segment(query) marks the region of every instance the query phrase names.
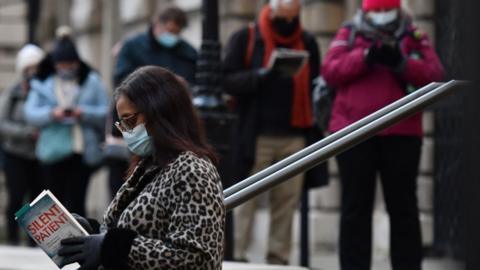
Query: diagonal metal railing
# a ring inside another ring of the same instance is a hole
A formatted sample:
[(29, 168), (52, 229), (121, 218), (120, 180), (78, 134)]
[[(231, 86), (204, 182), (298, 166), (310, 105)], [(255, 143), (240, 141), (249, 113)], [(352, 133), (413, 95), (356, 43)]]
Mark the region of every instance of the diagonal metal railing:
[(227, 197), (239, 191), (278, 170), (308, 155), (329, 144), (359, 128), (377, 119), (415, 99), (443, 84), (439, 83), (432, 83), (399, 100), (362, 119), (351, 125), (302, 150), (294, 154), (251, 176), (229, 188), (224, 191), (224, 196)]
[(418, 112), (431, 104), (465, 86), (469, 82), (452, 80), (445, 83), (432, 83), (368, 116), (345, 128), (271, 166), (249, 177), (224, 191), (224, 198), (225, 207), (230, 210), (259, 194), (289, 179), (318, 165), (332, 157), (375, 135), (382, 130)]

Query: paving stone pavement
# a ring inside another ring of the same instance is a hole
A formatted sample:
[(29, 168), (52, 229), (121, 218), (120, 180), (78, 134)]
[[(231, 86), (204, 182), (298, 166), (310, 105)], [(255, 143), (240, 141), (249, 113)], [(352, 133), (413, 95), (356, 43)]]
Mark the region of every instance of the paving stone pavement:
[[(17, 247), (5, 246), (0, 246), (0, 270), (53, 270), (58, 269), (48, 257), (38, 248)], [(297, 266), (286, 267), (276, 266), (270, 266), (259, 264), (245, 264), (225, 262), (223, 270), (306, 270)], [(312, 270), (338, 270), (337, 255), (333, 253), (319, 255), (312, 258)], [(463, 269), (460, 263), (445, 259), (426, 259), (424, 263), (424, 270), (458, 270)], [(382, 260), (375, 260), (372, 270), (385, 270), (390, 269), (388, 261)], [(64, 270), (69, 270), (76, 269), (75, 265), (64, 267)]]

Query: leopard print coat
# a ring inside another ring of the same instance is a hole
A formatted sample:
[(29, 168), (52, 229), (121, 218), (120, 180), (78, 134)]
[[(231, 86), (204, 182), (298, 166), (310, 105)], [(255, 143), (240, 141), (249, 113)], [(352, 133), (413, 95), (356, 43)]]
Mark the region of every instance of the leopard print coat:
[(147, 166), (145, 161), (141, 161), (134, 171), (120, 189), (105, 213), (103, 228), (108, 230), (116, 228), (133, 230), (137, 233), (132, 243), (127, 260), (129, 269), (207, 269), (215, 270), (222, 269), (224, 230), (225, 210), (223, 202), (223, 191), (219, 176), (214, 165), (190, 152), (184, 152), (163, 169), (155, 166)]

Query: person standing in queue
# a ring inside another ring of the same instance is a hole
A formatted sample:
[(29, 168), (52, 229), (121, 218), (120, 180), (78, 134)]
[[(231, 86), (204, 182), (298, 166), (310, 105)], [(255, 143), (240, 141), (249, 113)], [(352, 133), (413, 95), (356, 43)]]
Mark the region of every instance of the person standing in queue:
[[(257, 22), (234, 33), (227, 44), (224, 62), (224, 91), (234, 97), (236, 105), (235, 111), (239, 114), (235, 152), (236, 165), (238, 171), (237, 180), (242, 179), (267, 167), (302, 149), (306, 144), (306, 135), (313, 129), (313, 118), (311, 96), (313, 80), (319, 75), (320, 59), (318, 46), (314, 37), (303, 30), (300, 22), (301, 0), (272, 0), (262, 9)], [(269, 192), (270, 224), (267, 257), (267, 263), (284, 265), (289, 263), (290, 253), (292, 245), (292, 227), (294, 213), (300, 202), (303, 184), (303, 175), (299, 175), (286, 182), (272, 188)], [(255, 214), (259, 201), (257, 197), (240, 206), (236, 213), (235, 260), (247, 261), (246, 253), (250, 243)], [(309, 58), (305, 65), (294, 76), (283, 74), (267, 67), (274, 50), (281, 48), (301, 51), (308, 54)]]
[[(322, 67), (322, 73), (328, 84), (336, 89), (336, 94), (329, 126), (330, 132), (336, 132), (433, 81), (442, 80), (444, 70), (427, 36), (413, 25), (411, 17), (401, 9), (401, 0), (364, 0), (362, 8), (353, 19), (338, 31), (335, 39), (331, 44)], [(340, 261), (342, 270), (369, 270), (371, 265), (372, 235), (372, 215), (374, 203), (377, 174), (380, 176), (386, 207), (390, 220), (390, 249), (392, 270), (421, 270), (422, 254), (422, 245), (416, 187), (422, 140), (422, 115), (419, 113), (381, 132), (372, 138), (353, 147), (337, 157), (341, 184), (341, 219), (339, 244), (340, 248)]]
[(84, 62), (80, 58), (74, 43), (67, 28), (59, 28), (59, 35), (52, 50), (39, 65), (37, 74), (31, 82), (31, 89), (24, 107), (24, 111), (27, 122), (39, 129), (39, 137), (36, 147), (36, 155), (42, 164), (46, 185), (69, 210), (81, 215), (85, 215), (85, 206), (86, 194), (91, 173), (102, 161), (102, 152), (100, 145), (104, 135), (105, 119), (109, 105), (109, 98), (100, 75)]
[[(8, 199), (6, 215), (7, 223), (7, 243), (17, 246), (20, 242), (20, 238), (18, 225), (14, 219), (15, 212), (22, 207), (25, 197), (28, 196), (28, 201), (32, 200), (41, 192), (44, 187), (44, 183), (41, 170), (40, 165), (35, 155), (35, 148), (38, 137), (39, 131), (37, 127), (27, 124), (23, 110), (27, 98), (31, 88), (30, 81), (36, 74), (38, 65), (45, 56), (44, 50), (32, 44), (27, 44), (18, 52), (16, 62), (16, 67), (17, 73), (22, 77), (13, 86), (2, 92), (0, 107), (0, 136), (3, 140), (1, 145), (5, 155), (4, 164), (4, 168)], [(30, 244), (35, 244), (30, 238)]]

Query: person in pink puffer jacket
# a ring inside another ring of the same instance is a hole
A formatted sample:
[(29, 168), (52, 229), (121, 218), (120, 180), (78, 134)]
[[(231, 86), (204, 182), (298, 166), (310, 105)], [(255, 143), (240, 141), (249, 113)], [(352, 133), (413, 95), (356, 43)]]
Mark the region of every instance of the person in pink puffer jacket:
[[(364, 0), (362, 7), (351, 22), (344, 25), (338, 32), (328, 51), (322, 66), (322, 75), (329, 86), (335, 87), (336, 93), (329, 126), (330, 132), (335, 132), (378, 110), (433, 81), (440, 81), (444, 75), (444, 69), (427, 36), (414, 26), (410, 17), (401, 9), (400, 0)], [(376, 180), (376, 174), (380, 175), (386, 206), (390, 218), (391, 230), (390, 248), (392, 266), (394, 270), (406, 269), (411, 270), (421, 269), (422, 252), (420, 227), (416, 193), (416, 181), (420, 156), (422, 137), (422, 117), (419, 113), (381, 132), (376, 136), (339, 155), (337, 159), (342, 186), (342, 198), (340, 236), (340, 261), (342, 270), (357, 270), (370, 269), (371, 259), (372, 217)]]

